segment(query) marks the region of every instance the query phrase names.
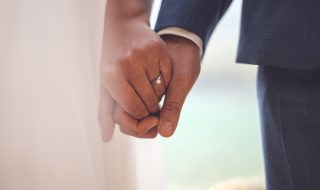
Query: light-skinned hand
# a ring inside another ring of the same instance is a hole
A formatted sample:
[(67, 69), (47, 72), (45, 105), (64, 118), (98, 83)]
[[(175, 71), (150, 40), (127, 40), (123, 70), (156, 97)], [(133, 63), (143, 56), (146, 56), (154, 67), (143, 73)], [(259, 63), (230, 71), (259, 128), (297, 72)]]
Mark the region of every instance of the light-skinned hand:
[[(114, 118), (125, 127), (121, 127), (122, 131), (133, 136), (142, 137), (142, 132), (132, 130), (134, 125), (140, 129), (143, 124), (154, 124), (143, 129), (150, 130), (157, 125), (156, 119), (153, 115), (159, 111), (159, 102), (165, 91), (171, 79), (171, 63), (166, 49), (166, 45), (160, 37), (151, 29), (146, 21), (131, 19), (125, 19), (106, 30), (105, 35), (101, 68), (101, 88), (99, 117), (104, 141), (109, 141), (113, 134), (115, 123)], [(164, 83), (158, 84), (152, 84), (151, 81), (153, 81), (161, 74)], [(114, 116), (114, 110), (121, 110)], [(149, 136), (146, 133), (144, 135)]]

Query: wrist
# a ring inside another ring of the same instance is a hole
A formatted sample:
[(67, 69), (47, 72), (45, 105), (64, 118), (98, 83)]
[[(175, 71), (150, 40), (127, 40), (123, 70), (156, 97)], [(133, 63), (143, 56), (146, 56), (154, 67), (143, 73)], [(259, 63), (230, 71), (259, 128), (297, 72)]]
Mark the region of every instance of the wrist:
[(192, 53), (192, 55), (199, 55), (197, 56), (201, 57), (201, 50), (198, 45), (191, 40), (187, 38), (175, 35), (167, 34), (169, 35), (162, 35), (161, 38), (169, 45), (173, 45), (177, 47), (175, 48), (182, 50), (180, 51), (185, 51), (185, 53)]
[(151, 8), (151, 1), (149, 0), (108, 0), (107, 5), (105, 18), (108, 22), (112, 24), (116, 24), (133, 20), (146, 23), (147, 24), (149, 24), (149, 16)]

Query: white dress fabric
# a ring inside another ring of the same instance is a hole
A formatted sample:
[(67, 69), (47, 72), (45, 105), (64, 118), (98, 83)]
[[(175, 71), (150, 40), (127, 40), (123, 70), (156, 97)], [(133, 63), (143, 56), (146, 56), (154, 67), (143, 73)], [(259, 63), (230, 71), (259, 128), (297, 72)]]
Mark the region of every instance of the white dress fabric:
[(116, 132), (115, 137), (111, 143), (105, 144), (101, 142), (99, 126), (97, 120), (99, 86), (98, 81), (98, 70), (100, 58), (105, 1), (99, 0), (0, 0), (0, 190), (7, 190), (161, 190), (165, 189), (163, 171), (161, 148), (156, 140), (138, 140), (128, 137)]

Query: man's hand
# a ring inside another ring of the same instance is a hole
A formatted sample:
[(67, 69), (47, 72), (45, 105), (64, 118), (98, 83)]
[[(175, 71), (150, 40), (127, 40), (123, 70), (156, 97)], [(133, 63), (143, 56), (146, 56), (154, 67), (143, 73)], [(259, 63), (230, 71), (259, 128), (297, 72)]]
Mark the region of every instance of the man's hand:
[(162, 136), (167, 137), (172, 136), (177, 126), (181, 110), (184, 102), (188, 94), (195, 82), (200, 72), (200, 61), (201, 59), (200, 50), (198, 46), (189, 40), (185, 38), (171, 35), (168, 35), (163, 37), (163, 38), (167, 45), (167, 50), (171, 59), (172, 69), (172, 77), (168, 87), (167, 87), (164, 104), (161, 110), (160, 115), (160, 119), (158, 129), (159, 132)]
[[(114, 129), (114, 124), (113, 115), (117, 103), (128, 117), (120, 117), (119, 123), (128, 118), (139, 120), (146, 118), (148, 120), (139, 124), (150, 124), (150, 121), (155, 122), (153, 117), (148, 119), (146, 117), (159, 111), (159, 107), (158, 103), (163, 95), (168, 84), (171, 79), (171, 64), (166, 49), (166, 45), (162, 40), (155, 32), (151, 30), (147, 22), (139, 18), (135, 19), (131, 18), (122, 20), (106, 30), (103, 51), (103, 55), (101, 67), (101, 87), (100, 110), (99, 116), (104, 140), (109, 141), (112, 136)], [(158, 84), (153, 84), (149, 81), (153, 81), (161, 74), (164, 83)], [(134, 136), (141, 136), (141, 132), (138, 134), (129, 133)], [(136, 126), (140, 123), (136, 122)]]

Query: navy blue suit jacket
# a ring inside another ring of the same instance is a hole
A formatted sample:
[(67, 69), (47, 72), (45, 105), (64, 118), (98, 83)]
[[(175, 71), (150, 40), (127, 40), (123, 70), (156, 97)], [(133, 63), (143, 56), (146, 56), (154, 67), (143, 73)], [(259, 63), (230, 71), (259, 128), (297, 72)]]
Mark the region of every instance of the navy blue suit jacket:
[[(243, 0), (243, 5), (240, 36), (238, 49), (237, 62), (252, 64), (283, 67), (285, 68), (304, 69), (320, 67), (320, 0)], [(196, 34), (204, 41), (204, 50), (215, 27), (228, 8), (232, 0), (163, 0), (155, 30), (157, 31), (170, 26), (180, 27)]]

